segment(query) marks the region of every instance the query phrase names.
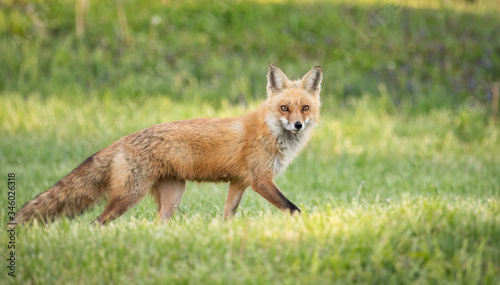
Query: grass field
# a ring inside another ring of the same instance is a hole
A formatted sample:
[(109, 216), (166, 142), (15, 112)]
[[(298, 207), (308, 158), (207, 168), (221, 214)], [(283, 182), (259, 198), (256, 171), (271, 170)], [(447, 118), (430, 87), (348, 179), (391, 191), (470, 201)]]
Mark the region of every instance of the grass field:
[[(86, 33), (81, 39), (74, 34), (75, 6), (69, 1), (6, 2), (0, 14), (0, 94), (0, 168), (5, 190), (9, 173), (15, 173), (17, 208), (58, 181), (87, 157), (125, 135), (160, 122), (199, 117), (225, 117), (243, 114), (265, 98), (265, 76), (268, 64), (274, 61), (291, 77), (299, 77), (316, 63), (324, 66), (322, 119), (307, 148), (276, 181), (287, 197), (302, 209), (303, 215), (293, 218), (279, 211), (249, 188), (233, 221), (221, 221), (227, 184), (188, 184), (180, 209), (168, 225), (156, 221), (156, 206), (150, 197), (108, 226), (101, 228), (88, 224), (104, 209), (101, 205), (72, 220), (63, 219), (50, 225), (16, 229), (16, 278), (7, 275), (7, 231), (3, 231), (1, 284), (444, 284), (499, 284), (500, 276), (500, 127), (491, 120), (491, 93), (486, 84), (500, 77), (500, 39), (497, 35), (500, 22), (495, 15), (499, 7), (493, 2), (470, 3), (453, 0), (454, 6), (443, 2), (419, 1), (419, 5), (396, 2), (293, 1), (189, 2), (178, 4), (165, 1), (147, 6), (137, 1), (90, 3)], [(7, 221), (7, 194), (3, 194), (0, 220)], [(120, 20), (121, 6), (123, 2), (128, 28)], [(386, 16), (378, 25), (369, 21)]]

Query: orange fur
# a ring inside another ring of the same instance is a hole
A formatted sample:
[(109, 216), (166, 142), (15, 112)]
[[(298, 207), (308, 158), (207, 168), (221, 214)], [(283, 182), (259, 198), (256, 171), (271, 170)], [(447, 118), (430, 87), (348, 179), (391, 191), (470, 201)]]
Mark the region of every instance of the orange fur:
[(301, 211), (282, 194), (273, 181), (274, 177), (283, 171), (309, 140), (312, 128), (318, 123), (320, 103), (319, 99), (322, 70), (319, 66), (314, 67), (301, 80), (290, 81), (278, 67), (271, 65), (268, 73), (267, 100), (254, 111), (239, 117), (220, 119), (193, 119), (159, 124), (124, 137), (91, 157), (52, 187), (29, 202), (17, 213), (16, 222), (24, 222), (38, 218), (44, 221), (50, 221), (62, 215), (72, 216), (81, 212), (107, 196), (109, 201), (101, 215), (96, 219), (101, 225), (117, 218), (138, 203), (150, 191), (158, 205), (158, 216), (165, 221), (170, 218), (180, 202), (185, 189), (185, 181), (231, 182), (224, 212), (224, 218), (232, 216), (236, 211), (245, 190), (249, 186), (281, 210), (293, 213)]

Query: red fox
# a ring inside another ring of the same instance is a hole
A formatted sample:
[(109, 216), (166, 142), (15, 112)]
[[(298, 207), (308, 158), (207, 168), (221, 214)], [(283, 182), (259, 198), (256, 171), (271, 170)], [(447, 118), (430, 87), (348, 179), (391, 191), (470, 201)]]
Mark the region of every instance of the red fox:
[(235, 118), (214, 118), (194, 119), (163, 123), (139, 131), (124, 137), (91, 156), (52, 187), (25, 204), (18, 212), (14, 222), (21, 223), (37, 220), (49, 222), (60, 216), (74, 216), (106, 198), (108, 202), (104, 210), (94, 221), (103, 225), (119, 217), (137, 204), (149, 192), (158, 204), (158, 215), (161, 220), (168, 221), (176, 210), (185, 191), (185, 181), (230, 182), (225, 204), (224, 219), (234, 215), (245, 191), (249, 186), (279, 209), (291, 214), (300, 213), (299, 208), (285, 197), (273, 181), (274, 177), (282, 172), (306, 144), (310, 138), (312, 129), (319, 123), (322, 66), (314, 66), (301, 80), (291, 81), (277, 66), (270, 64), (267, 76), (267, 100), (260, 105), (257, 110)]

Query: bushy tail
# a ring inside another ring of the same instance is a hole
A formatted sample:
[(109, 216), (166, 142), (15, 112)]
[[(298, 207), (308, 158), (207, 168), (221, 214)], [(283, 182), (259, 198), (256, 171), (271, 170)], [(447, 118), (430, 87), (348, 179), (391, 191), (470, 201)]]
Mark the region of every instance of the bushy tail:
[(90, 207), (104, 199), (106, 195), (106, 185), (109, 178), (110, 168), (112, 160), (112, 155), (109, 150), (105, 149), (90, 157), (70, 173), (59, 181), (52, 187), (25, 204), (16, 214), (15, 223), (26, 223), (36, 219), (45, 222), (50, 222), (59, 217), (63, 216), (67, 216), (71, 217), (80, 214)]

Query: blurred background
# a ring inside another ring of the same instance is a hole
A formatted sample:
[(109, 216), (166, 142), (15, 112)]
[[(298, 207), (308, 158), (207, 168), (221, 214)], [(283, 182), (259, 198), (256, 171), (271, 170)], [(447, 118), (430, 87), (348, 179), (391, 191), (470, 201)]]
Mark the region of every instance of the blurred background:
[(492, 115), (492, 84), (500, 79), (500, 10), (498, 1), (479, 0), (419, 1), (390, 0), (378, 1), (170, 1), (140, 1), (42, 0), (36, 1), (2, 0), (0, 14), (0, 93), (4, 96), (106, 96), (138, 99), (155, 96), (167, 96), (175, 101), (202, 101), (213, 105), (242, 104), (265, 98), (265, 90), (267, 66), (275, 62), (291, 78), (298, 78), (312, 66), (320, 64), (324, 67), (323, 100), (325, 108), (341, 105), (348, 107), (351, 98), (367, 96), (381, 98), (382, 108), (413, 113), (427, 112), (436, 108), (484, 108), (484, 120)]

